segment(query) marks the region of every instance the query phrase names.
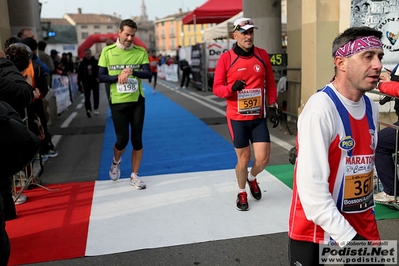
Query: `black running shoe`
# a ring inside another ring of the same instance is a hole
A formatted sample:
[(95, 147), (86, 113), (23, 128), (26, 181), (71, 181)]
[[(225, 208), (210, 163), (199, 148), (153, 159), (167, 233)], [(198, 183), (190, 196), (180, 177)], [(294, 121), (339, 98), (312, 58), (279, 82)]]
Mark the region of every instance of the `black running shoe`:
[(249, 210), (249, 208), (247, 200), (247, 193), (245, 192), (240, 192), (237, 196), (237, 201), (236, 199), (237, 206), (237, 210), (241, 211), (245, 211)]
[(247, 179), (248, 184), (250, 188), (251, 196), (256, 200), (260, 200), (262, 198), (262, 194), (259, 185), (258, 187), (257, 179), (255, 179), (252, 181), (250, 181)]

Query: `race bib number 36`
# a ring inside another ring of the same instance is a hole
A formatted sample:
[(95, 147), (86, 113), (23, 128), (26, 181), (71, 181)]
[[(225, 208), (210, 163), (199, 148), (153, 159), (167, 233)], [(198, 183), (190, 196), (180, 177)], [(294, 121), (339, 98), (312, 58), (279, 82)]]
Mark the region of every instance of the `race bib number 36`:
[(128, 82), (125, 84), (123, 84), (117, 83), (117, 89), (118, 93), (133, 93), (137, 91), (139, 86), (138, 81), (136, 78), (128, 78)]
[(258, 115), (260, 114), (261, 102), (261, 95), (262, 97), (261, 89), (246, 89), (248, 90), (243, 90), (238, 92), (238, 113), (244, 115)]
[(343, 203), (342, 210), (345, 212), (357, 212), (366, 210), (374, 206), (373, 193), (373, 174), (374, 174), (372, 161), (371, 157), (365, 156), (353, 156), (349, 161), (357, 163), (351, 164), (347, 163), (345, 177), (345, 181)]

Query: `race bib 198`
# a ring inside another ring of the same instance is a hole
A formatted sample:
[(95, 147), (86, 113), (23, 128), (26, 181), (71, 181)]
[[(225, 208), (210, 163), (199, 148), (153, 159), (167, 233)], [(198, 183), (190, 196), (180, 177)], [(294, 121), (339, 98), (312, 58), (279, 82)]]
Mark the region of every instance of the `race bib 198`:
[(128, 82), (125, 84), (123, 84), (117, 83), (117, 89), (118, 93), (133, 93), (137, 91), (139, 87), (138, 80), (135, 78), (128, 78)]

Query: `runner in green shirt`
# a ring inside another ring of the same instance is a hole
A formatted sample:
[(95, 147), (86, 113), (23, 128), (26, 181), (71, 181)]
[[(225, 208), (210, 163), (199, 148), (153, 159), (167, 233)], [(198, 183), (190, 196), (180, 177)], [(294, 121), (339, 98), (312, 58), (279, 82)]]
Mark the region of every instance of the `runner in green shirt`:
[(129, 141), (129, 124), (131, 128), (131, 134), (130, 138), (132, 143), (133, 149), (131, 157), (132, 171), (130, 178), (131, 185), (139, 189), (146, 189), (146, 184), (139, 178), (138, 173), (143, 153), (142, 134), (144, 121), (145, 107), (145, 99), (141, 79), (149, 79), (151, 75), (147, 51), (142, 47), (133, 45), (133, 39), (137, 30), (137, 25), (132, 19), (126, 19), (121, 22), (120, 27), (118, 31), (119, 37), (115, 43), (105, 47), (102, 51), (99, 61), (99, 78), (100, 82), (110, 83), (110, 107), (116, 135), (117, 139), (113, 149), (114, 153), (113, 160), (109, 174), (111, 179), (115, 181), (120, 178), (120, 165), (122, 160), (122, 156)]

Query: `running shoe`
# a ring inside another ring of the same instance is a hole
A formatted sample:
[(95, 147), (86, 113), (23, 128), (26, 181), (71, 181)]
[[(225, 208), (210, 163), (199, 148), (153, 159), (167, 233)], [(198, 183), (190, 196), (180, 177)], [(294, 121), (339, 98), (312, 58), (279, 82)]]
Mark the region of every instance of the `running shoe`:
[(250, 188), (251, 196), (256, 200), (260, 200), (262, 198), (262, 194), (256, 178), (252, 181), (250, 181), (247, 179), (248, 184)]
[(40, 157), (43, 163), (44, 162), (45, 162), (49, 160), (49, 157), (46, 155), (42, 155), (38, 153), (37, 153), (34, 159), (36, 161), (40, 161)]
[(95, 115), (99, 115), (99, 113), (98, 109), (95, 109), (94, 112)]
[(141, 180), (137, 174), (132, 173), (130, 179), (130, 184), (135, 187), (135, 188), (139, 190), (144, 189), (146, 188), (146, 184)]
[(121, 157), (118, 163), (113, 160), (110, 171), (109, 170), (109, 175), (111, 180), (115, 181), (119, 179), (121, 174), (120, 170), (120, 166), (122, 159)]
[(374, 194), (374, 198), (375, 202), (379, 202), (384, 203), (393, 202), (394, 200), (394, 196), (389, 195), (383, 191), (381, 192), (380, 192), (376, 194)]
[(249, 208), (247, 200), (247, 193), (245, 192), (242, 192), (238, 193), (236, 202), (237, 206), (237, 210), (241, 211), (245, 211), (249, 210)]
[(91, 117), (91, 112), (92, 111), (88, 110), (86, 112), (87, 117), (91, 118), (89, 117)]
[(47, 154), (46, 153), (47, 156), (52, 158), (58, 156), (58, 151), (53, 150), (49, 150)]

